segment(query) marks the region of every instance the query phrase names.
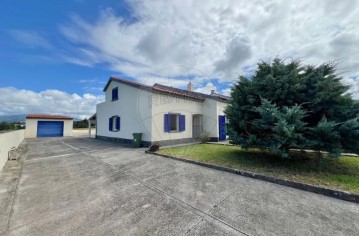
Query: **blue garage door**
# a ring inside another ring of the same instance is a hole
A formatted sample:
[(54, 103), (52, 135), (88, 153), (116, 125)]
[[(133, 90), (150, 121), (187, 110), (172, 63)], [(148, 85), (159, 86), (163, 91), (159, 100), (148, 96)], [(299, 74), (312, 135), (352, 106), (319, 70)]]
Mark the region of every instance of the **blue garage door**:
[(37, 137), (62, 137), (63, 135), (63, 130), (64, 122), (62, 121), (38, 121), (37, 132)]

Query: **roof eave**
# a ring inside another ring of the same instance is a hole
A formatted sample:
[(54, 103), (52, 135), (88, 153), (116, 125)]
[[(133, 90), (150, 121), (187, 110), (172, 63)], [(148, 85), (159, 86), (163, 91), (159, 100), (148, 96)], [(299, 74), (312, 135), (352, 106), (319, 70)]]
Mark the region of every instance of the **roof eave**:
[(205, 100), (205, 98), (201, 99), (203, 98), (196, 98), (188, 96), (175, 94), (171, 93), (172, 92), (159, 91), (155, 89), (153, 89), (152, 92), (158, 94), (163, 94), (175, 97), (176, 98), (181, 98), (190, 100), (195, 101), (204, 102)]
[(58, 120), (73, 120), (73, 118), (64, 118), (56, 117), (58, 118), (54, 117), (26, 117), (26, 119), (43, 119)]
[(139, 88), (143, 90), (149, 91), (153, 89), (152, 88), (151, 86), (138, 84), (130, 81), (127, 81), (123, 79), (119, 79), (112, 76), (111, 76), (104, 88), (103, 90), (105, 93), (108, 87), (112, 81), (127, 85), (135, 88)]
[(230, 100), (225, 98), (222, 98), (218, 96), (214, 97), (216, 96), (209, 96), (206, 98), (211, 99), (217, 101), (223, 102), (226, 103), (230, 103)]

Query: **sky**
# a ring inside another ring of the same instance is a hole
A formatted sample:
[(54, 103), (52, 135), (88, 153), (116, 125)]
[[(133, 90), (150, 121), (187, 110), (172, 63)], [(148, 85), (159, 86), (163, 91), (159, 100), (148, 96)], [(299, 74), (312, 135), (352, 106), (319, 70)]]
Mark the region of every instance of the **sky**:
[(359, 1), (355, 0), (304, 0), (300, 1), (288, 0), (219, 0), (215, 1), (187, 0), (130, 0), (126, 1), (112, 0), (57, 0), (47, 1), (3, 0), (0, 9), (0, 115), (37, 113), (64, 114), (80, 118), (88, 117), (95, 112), (96, 104), (104, 101), (103, 89), (110, 76), (116, 76), (152, 85), (156, 82), (184, 89), (189, 81), (193, 82), (197, 92), (209, 93), (213, 89), (220, 93), (228, 95), (232, 84), (242, 75), (248, 76), (256, 70), (256, 64), (261, 60), (270, 60), (278, 56), (284, 60), (301, 59), (303, 63), (317, 65), (330, 61), (339, 61), (338, 71), (343, 77), (343, 83), (350, 85), (350, 91), (354, 99), (359, 99)]

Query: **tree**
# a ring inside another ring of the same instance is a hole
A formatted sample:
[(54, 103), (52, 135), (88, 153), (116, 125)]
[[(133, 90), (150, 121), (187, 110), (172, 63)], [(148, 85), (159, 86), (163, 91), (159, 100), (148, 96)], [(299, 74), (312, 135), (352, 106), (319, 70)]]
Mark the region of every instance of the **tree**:
[(73, 122), (73, 128), (88, 128), (88, 120), (85, 118), (84, 120), (76, 121)]
[(4, 122), (0, 122), (0, 131), (9, 130), (15, 130), (16, 128), (15, 124), (13, 123)]
[(348, 91), (349, 87), (342, 83), (342, 78), (335, 73), (337, 66), (333, 63), (326, 63), (319, 66), (304, 65), (299, 61), (293, 61), (286, 63), (278, 58), (269, 63), (265, 62), (259, 63), (257, 70), (252, 78), (240, 76), (238, 81), (232, 88), (231, 101), (225, 112), (229, 121), (227, 129), (229, 137), (234, 143), (246, 148), (255, 147), (268, 150), (290, 159), (289, 149), (297, 148), (304, 149), (325, 150), (336, 156), (342, 151), (359, 152), (359, 103), (353, 101)]

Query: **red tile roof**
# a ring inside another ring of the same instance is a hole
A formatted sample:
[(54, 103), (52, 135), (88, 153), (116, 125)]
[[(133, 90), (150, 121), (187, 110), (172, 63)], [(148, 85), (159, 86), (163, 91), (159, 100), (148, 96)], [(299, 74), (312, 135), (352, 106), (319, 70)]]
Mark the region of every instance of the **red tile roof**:
[(151, 86), (141, 83), (128, 80), (122, 79), (123, 78), (113, 77), (114, 76), (110, 77), (110, 81), (111, 79), (113, 80), (125, 83), (125, 84), (129, 84), (138, 85), (138, 86), (151, 88)]
[(25, 117), (28, 119), (57, 119), (70, 120), (74, 119), (71, 117), (59, 115), (55, 115), (41, 114), (40, 114), (30, 114)]
[(209, 95), (204, 94), (196, 92), (180, 89), (172, 87), (159, 84), (155, 83), (152, 88), (154, 92), (165, 93), (176, 96), (179, 96), (197, 100), (204, 101)]
[(106, 91), (111, 81), (115, 81), (129, 85), (138, 88), (156, 93), (165, 94), (169, 95), (182, 97), (199, 101), (203, 102), (206, 98), (210, 98), (223, 101), (228, 103), (229, 97), (217, 94), (215, 95), (209, 95), (197, 92), (190, 91), (186, 90), (163, 85), (157, 83), (152, 86), (147, 85), (145, 84), (119, 78), (111, 76), (104, 89), (104, 91)]

